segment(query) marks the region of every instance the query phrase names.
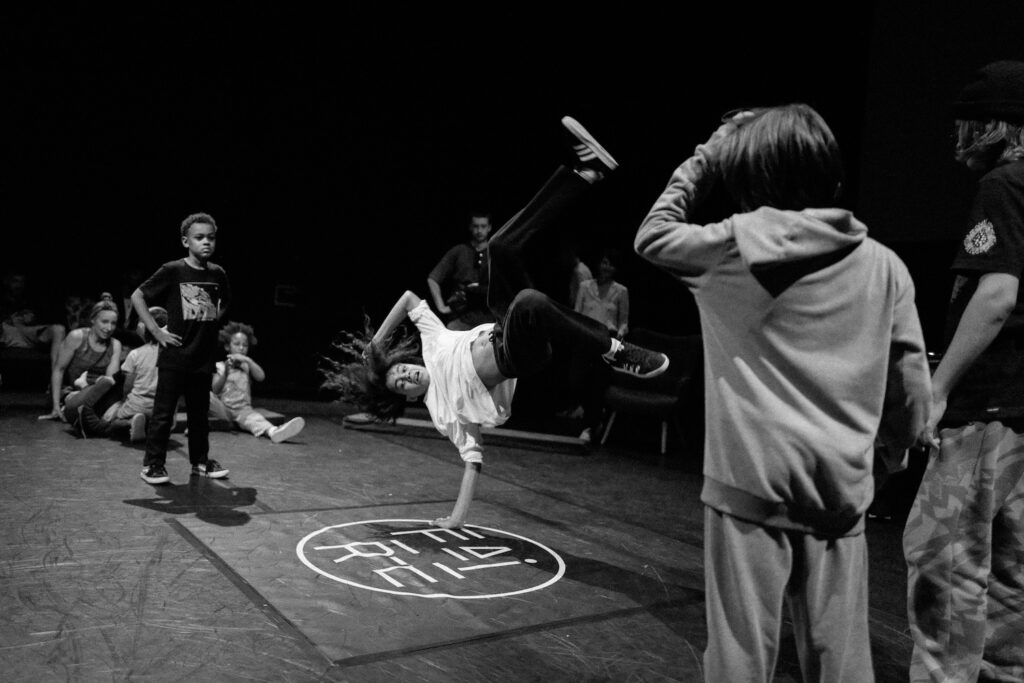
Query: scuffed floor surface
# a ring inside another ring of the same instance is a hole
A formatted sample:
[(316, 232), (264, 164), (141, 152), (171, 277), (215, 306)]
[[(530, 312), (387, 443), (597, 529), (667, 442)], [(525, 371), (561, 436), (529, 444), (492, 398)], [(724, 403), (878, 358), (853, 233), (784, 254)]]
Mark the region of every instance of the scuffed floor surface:
[[(5, 681), (81, 680), (226, 681), (700, 681), (704, 640), (700, 478), (694, 467), (662, 467), (628, 454), (604, 451), (589, 456), (502, 446), (490, 449), (469, 527), (458, 535), (432, 533), (425, 521), (448, 514), (463, 469), (455, 451), (441, 439), (343, 429), (335, 417), (309, 410), (306, 429), (292, 442), (278, 445), (240, 433), (213, 433), (211, 454), (232, 472), (224, 481), (189, 478), (184, 436), (175, 433), (168, 461), (171, 485), (149, 486), (140, 479), (141, 447), (103, 439), (79, 440), (63, 423), (37, 422), (33, 409), (7, 405), (0, 412), (0, 677)], [(902, 681), (909, 643), (899, 601), (891, 596), (899, 587), (898, 527), (871, 527), (869, 543), (888, 554), (873, 563), (872, 624), (877, 679)], [(800, 680), (791, 643), (782, 653), (777, 681)]]

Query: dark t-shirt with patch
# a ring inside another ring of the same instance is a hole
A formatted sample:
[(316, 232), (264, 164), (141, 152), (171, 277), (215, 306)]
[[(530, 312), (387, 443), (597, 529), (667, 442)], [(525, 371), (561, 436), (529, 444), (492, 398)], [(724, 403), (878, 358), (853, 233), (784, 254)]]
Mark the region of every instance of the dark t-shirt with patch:
[(157, 363), (158, 367), (195, 372), (212, 372), (216, 352), (221, 318), (227, 310), (230, 299), (230, 289), (225, 270), (210, 262), (205, 269), (197, 269), (188, 265), (183, 258), (163, 265), (139, 287), (149, 306), (163, 306), (168, 312), (168, 331), (180, 335), (182, 343), (180, 347), (167, 346), (162, 348)]
[[(969, 227), (952, 266), (957, 275), (952, 294), (946, 330), (947, 346), (952, 337), (967, 305), (977, 288), (980, 277), (988, 273), (1005, 273), (1021, 278), (1024, 273), (1024, 160), (999, 166), (981, 178), (969, 218)], [(1024, 416), (1024, 285), (1018, 289), (1018, 299), (1014, 310), (993, 342), (970, 367), (954, 389), (949, 398), (946, 417), (957, 420), (990, 420)]]

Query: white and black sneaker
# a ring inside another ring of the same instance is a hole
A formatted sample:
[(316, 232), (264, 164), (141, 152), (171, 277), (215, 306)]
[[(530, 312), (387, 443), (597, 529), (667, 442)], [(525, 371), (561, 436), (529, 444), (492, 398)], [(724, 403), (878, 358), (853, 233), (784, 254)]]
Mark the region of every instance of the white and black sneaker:
[(211, 478), (222, 478), (227, 476), (229, 471), (219, 465), (217, 461), (211, 459), (203, 463), (193, 465), (191, 471), (193, 475)]
[(654, 378), (662, 373), (669, 367), (669, 357), (663, 353), (653, 351), (623, 341), (621, 346), (612, 358), (608, 361), (614, 371), (644, 379)]
[(161, 484), (169, 482), (169, 477), (165, 467), (152, 465), (143, 470), (140, 475), (143, 480), (150, 484)]
[(598, 179), (617, 168), (618, 164), (615, 160), (578, 121), (568, 115), (562, 118), (562, 124), (573, 138), (573, 149), (578, 159), (577, 171), (587, 170), (596, 174)]
[(266, 433), (273, 443), (280, 443), (289, 439), (297, 435), (305, 427), (305, 420), (301, 417), (297, 417), (280, 426), (273, 427)]

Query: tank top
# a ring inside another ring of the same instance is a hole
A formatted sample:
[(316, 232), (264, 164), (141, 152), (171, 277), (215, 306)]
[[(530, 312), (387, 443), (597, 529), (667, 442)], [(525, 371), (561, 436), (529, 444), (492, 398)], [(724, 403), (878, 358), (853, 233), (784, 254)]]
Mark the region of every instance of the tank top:
[(113, 345), (108, 341), (104, 351), (94, 351), (89, 343), (89, 333), (87, 332), (81, 344), (76, 350), (66, 370), (66, 378), (69, 384), (73, 383), (83, 372), (87, 372), (88, 383), (92, 384), (99, 377), (105, 375), (112, 355)]

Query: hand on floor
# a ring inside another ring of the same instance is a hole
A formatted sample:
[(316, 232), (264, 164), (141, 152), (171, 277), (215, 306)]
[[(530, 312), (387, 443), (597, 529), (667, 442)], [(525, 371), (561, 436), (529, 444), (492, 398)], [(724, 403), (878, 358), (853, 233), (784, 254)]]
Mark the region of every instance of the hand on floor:
[(461, 527), (465, 520), (457, 520), (450, 517), (437, 518), (432, 523), (432, 525), (442, 528), (451, 529)]

